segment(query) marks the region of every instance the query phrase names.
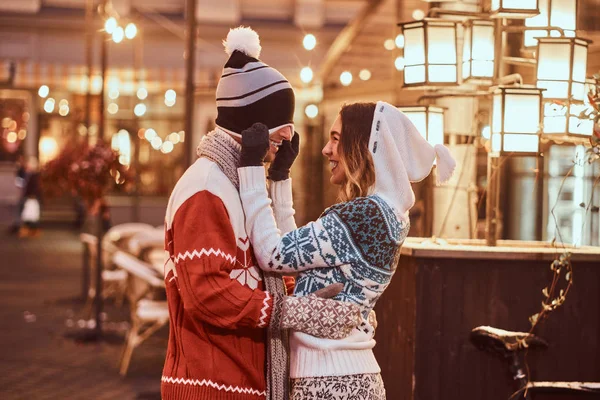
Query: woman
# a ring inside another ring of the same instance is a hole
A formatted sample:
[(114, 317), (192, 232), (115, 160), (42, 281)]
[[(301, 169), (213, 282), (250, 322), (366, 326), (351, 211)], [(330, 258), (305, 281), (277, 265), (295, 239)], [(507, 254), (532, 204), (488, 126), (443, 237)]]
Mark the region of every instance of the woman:
[[(331, 183), (340, 186), (339, 194), (342, 202), (327, 209), (318, 220), (281, 236), (276, 227), (267, 194), (261, 162), (269, 147), (268, 134), (264, 127), (255, 125), (247, 131), (242, 144), (243, 168), (239, 168), (240, 194), (246, 216), (246, 224), (258, 263), (262, 269), (284, 273), (299, 272), (295, 289), (295, 296), (305, 296), (332, 283), (343, 283), (343, 290), (335, 299), (358, 304), (362, 309), (363, 323), (347, 337), (337, 340), (317, 338), (305, 333), (293, 332), (290, 337), (291, 400), (353, 398), (371, 400), (385, 399), (385, 392), (378, 364), (373, 354), (374, 330), (367, 317), (389, 284), (396, 268), (401, 246), (409, 230), (408, 211), (415, 202), (410, 182), (423, 180), (430, 172), (435, 160), (439, 181), (448, 181), (456, 165), (447, 149), (440, 145), (433, 147), (422, 137), (407, 117), (390, 104), (380, 102), (344, 105), (331, 130), (329, 141), (322, 151), (331, 166)], [(274, 202), (286, 202), (291, 205), (291, 183), (288, 190), (271, 191)], [(285, 159), (285, 146), (281, 144), (281, 158)], [(300, 318), (304, 311), (297, 309)]]

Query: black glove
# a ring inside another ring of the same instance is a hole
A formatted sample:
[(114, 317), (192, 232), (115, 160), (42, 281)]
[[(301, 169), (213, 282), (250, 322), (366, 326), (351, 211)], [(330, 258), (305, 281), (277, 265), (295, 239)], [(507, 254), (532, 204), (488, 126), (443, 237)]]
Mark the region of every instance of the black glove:
[(290, 168), (297, 157), (299, 152), (299, 135), (296, 131), (290, 141), (284, 140), (279, 148), (274, 160), (271, 164), (268, 173), (269, 179), (273, 181), (282, 181), (289, 178)]
[(254, 123), (251, 127), (243, 131), (242, 132), (242, 146), (240, 162), (240, 167), (255, 166), (263, 166), (263, 161), (267, 154), (270, 146), (269, 139), (269, 134), (267, 126), (261, 123)]

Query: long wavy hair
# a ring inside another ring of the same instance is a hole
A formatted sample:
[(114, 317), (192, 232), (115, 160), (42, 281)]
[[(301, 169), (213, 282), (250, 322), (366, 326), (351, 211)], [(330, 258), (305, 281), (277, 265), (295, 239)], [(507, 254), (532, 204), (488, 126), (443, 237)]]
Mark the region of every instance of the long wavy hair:
[(376, 103), (365, 102), (365, 103), (344, 104), (339, 112), (342, 125), (340, 141), (339, 145), (340, 163), (344, 171), (346, 178), (345, 182), (341, 186), (339, 193), (339, 197), (341, 201), (348, 201), (358, 197), (367, 196), (375, 183), (375, 173), (373, 161), (368, 147), (371, 128), (373, 121)]

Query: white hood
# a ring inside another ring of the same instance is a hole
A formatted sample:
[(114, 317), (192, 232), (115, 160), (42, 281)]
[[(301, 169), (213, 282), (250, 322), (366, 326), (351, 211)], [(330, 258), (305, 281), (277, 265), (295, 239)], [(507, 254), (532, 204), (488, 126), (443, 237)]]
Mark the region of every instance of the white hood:
[(390, 104), (381, 101), (377, 103), (370, 135), (369, 148), (374, 162), (376, 182), (372, 194), (377, 194), (389, 203), (394, 209), (399, 219), (408, 220), (408, 212), (415, 202), (415, 198), (410, 183), (420, 181), (426, 178), (430, 173), (435, 161), (437, 165), (437, 171), (438, 183), (443, 183), (450, 179), (456, 166), (455, 161), (447, 148), (442, 145), (431, 146), (419, 132), (407, 116)]

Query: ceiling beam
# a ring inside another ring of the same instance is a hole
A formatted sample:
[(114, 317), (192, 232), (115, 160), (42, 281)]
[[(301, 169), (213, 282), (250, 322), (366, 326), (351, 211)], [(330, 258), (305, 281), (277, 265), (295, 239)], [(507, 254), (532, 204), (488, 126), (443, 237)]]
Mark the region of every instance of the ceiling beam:
[(347, 50), (368, 20), (376, 11), (378, 7), (384, 0), (369, 0), (358, 13), (344, 28), (338, 35), (331, 45), (320, 67), (318, 75), (324, 84), (342, 55)]

